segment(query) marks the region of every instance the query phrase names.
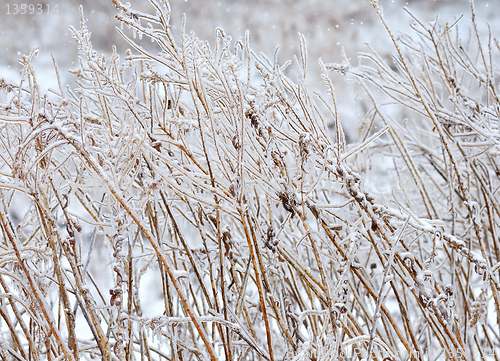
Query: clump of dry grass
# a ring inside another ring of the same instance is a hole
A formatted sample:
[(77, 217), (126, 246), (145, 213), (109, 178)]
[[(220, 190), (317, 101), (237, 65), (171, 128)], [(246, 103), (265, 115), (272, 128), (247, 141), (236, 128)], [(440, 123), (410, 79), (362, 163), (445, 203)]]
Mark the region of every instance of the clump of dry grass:
[[(73, 31), (81, 53), (76, 89), (61, 86), (54, 98), (40, 94), (29, 56), (25, 59), (21, 85), (0, 84), (5, 99), (0, 109), (2, 170), (0, 222), (2, 229), (0, 284), (2, 289), (0, 351), (4, 359), (37, 360), (76, 359), (258, 360), (435, 359), (441, 357), (467, 360), (480, 353), (485, 357), (498, 347), (498, 303), (498, 166), (498, 101), (495, 85), (494, 50), (498, 42), (468, 47), (451, 37), (453, 25), (420, 26), (417, 39), (393, 37), (396, 53), (394, 70), (374, 53), (364, 55), (373, 62), (370, 67), (320, 63), (328, 95), (311, 94), (306, 85), (307, 58), (304, 38), (300, 36), (301, 56), (295, 61), (298, 82), (291, 81), (276, 62), (252, 54), (248, 43), (233, 42), (220, 28), (215, 31), (215, 48), (184, 32), (177, 44), (169, 30), (170, 8), (168, 2), (151, 0), (152, 14), (141, 13), (115, 0), (119, 20), (133, 29), (132, 39), (119, 30), (132, 47), (122, 62), (115, 50), (108, 60), (94, 51), (84, 21)], [(346, 144), (336, 109), (334, 89), (328, 75), (334, 69), (355, 78), (375, 104), (364, 120), (359, 143)], [(393, 156), (393, 167), (387, 167), (402, 182), (390, 193), (367, 192), (375, 172), (368, 166), (384, 152)], [(387, 107), (372, 90), (375, 85), (398, 106)], [(27, 210), (21, 215), (14, 207), (22, 194)], [(150, 38), (158, 50), (150, 51), (140, 44)]]

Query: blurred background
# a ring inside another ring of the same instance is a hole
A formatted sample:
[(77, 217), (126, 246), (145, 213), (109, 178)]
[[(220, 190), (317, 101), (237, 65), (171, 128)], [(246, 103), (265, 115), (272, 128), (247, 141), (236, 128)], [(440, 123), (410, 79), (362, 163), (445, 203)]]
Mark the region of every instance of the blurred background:
[[(283, 63), (299, 53), (298, 32), (304, 33), (307, 42), (309, 61), (309, 85), (315, 90), (321, 90), (320, 73), (317, 59), (322, 58), (325, 63), (342, 61), (342, 49), (353, 64), (357, 64), (357, 53), (368, 50), (365, 43), (370, 43), (373, 48), (389, 61), (393, 48), (387, 35), (368, 0), (171, 0), (172, 30), (178, 39), (184, 13), (187, 19), (186, 30), (213, 44), (214, 28), (221, 27), (235, 39), (243, 39), (246, 30), (250, 30), (250, 45), (256, 53), (262, 52), (272, 58), (276, 48), (280, 45), (279, 62)], [(20, 14), (21, 0), (0, 0), (0, 78), (18, 82), (21, 66), (18, 61), (23, 54), (28, 54), (33, 47), (40, 47), (39, 52), (33, 63), (42, 91), (57, 87), (51, 53), (57, 61), (63, 82), (71, 85), (73, 80), (67, 70), (78, 67), (78, 49), (69, 29), (71, 25), (78, 28), (80, 19), (79, 4), (83, 5), (86, 23), (91, 32), (94, 49), (101, 53), (110, 54), (113, 43), (117, 46), (119, 54), (124, 54), (128, 46), (115, 29), (119, 24), (115, 17), (116, 12), (111, 0), (22, 0), (35, 14)], [(470, 27), (470, 5), (468, 0), (380, 0), (386, 20), (394, 33), (410, 32), (411, 17), (404, 11), (404, 6), (425, 23), (435, 20), (438, 12), (440, 21), (454, 22), (462, 13), (464, 17), (460, 23), (465, 37)], [(357, 109), (355, 90), (339, 78), (334, 78), (337, 94), (341, 119), (348, 123), (356, 122), (366, 109)], [(480, 31), (487, 36), (487, 23), (491, 24), (492, 36), (499, 36), (500, 1), (476, 0), (475, 5)], [(132, 7), (145, 11), (151, 11), (152, 7), (148, 0), (130, 0)], [(152, 44), (145, 37), (142, 42)], [(41, 8), (43, 14), (37, 14)]]

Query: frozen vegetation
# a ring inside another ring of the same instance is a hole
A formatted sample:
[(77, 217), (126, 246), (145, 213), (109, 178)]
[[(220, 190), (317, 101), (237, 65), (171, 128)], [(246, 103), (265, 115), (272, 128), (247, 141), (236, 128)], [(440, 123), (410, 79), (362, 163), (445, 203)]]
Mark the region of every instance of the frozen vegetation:
[[(166, 1), (153, 0), (142, 9), (113, 0), (119, 23), (117, 30), (131, 50), (103, 55), (94, 50), (82, 10), (80, 25), (71, 30), (80, 53), (72, 73), (77, 83), (65, 84), (54, 59), (56, 89), (44, 93), (32, 65), (37, 49), (21, 58), (23, 69), (19, 83), (0, 78), (0, 231), (0, 354), (3, 360), (248, 360), (498, 360), (500, 345), (500, 163), (498, 71), (500, 44), (493, 31), (477, 21), (473, 2), (465, 16), (450, 22), (424, 22), (408, 13), (413, 28), (401, 35), (387, 25), (381, 5), (372, 0), (371, 18), (379, 22), (390, 45), (392, 57), (382, 56), (373, 45), (354, 63), (347, 55), (336, 62), (309, 63), (305, 35), (298, 35), (299, 55), (284, 63), (252, 51), (250, 36), (235, 41), (219, 27), (210, 43), (179, 27), (176, 35), (170, 28), (171, 17), (180, 18)], [(335, 90), (345, 81), (358, 92), (357, 107), (346, 121), (352, 134), (352, 120), (358, 114), (356, 133), (347, 137)], [(313, 91), (306, 81), (315, 76), (322, 81), (322, 91)]]

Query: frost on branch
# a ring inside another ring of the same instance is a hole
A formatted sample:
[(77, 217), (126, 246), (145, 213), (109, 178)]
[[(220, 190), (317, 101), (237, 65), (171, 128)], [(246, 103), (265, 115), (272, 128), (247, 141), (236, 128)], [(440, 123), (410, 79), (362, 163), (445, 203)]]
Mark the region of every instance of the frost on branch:
[[(84, 22), (72, 30), (81, 51), (76, 85), (61, 87), (50, 95), (40, 94), (30, 60), (35, 51), (22, 59), (23, 77), (21, 85), (0, 81), (0, 168), (2, 248), (0, 355), (20, 359), (159, 359), (264, 360), (433, 359), (480, 350), (493, 351), (499, 338), (497, 324), (500, 258), (498, 251), (498, 104), (494, 65), (497, 48), (490, 46), (465, 49), (448, 24), (419, 27), (419, 36), (395, 38), (394, 66), (384, 63), (375, 51), (363, 55), (361, 65), (320, 63), (326, 92), (312, 94), (306, 85), (305, 39), (301, 37), (301, 63), (297, 62), (297, 83), (285, 75), (284, 67), (252, 52), (248, 41), (234, 41), (220, 29), (215, 30), (214, 46), (185, 32), (175, 41), (170, 31), (171, 10), (167, 1), (151, 1), (151, 13), (137, 11), (129, 4), (113, 1), (122, 27), (117, 28), (132, 48), (124, 54), (99, 55), (92, 47), (90, 33)], [(347, 144), (336, 107), (332, 70), (356, 80), (372, 107), (363, 119), (358, 142)], [(390, 189), (378, 186), (381, 175), (389, 177)]]

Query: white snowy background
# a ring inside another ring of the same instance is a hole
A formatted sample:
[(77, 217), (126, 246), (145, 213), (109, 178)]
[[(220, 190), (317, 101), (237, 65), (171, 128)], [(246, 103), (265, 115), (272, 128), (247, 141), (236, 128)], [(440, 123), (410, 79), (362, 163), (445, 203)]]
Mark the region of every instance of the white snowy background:
[[(355, 65), (358, 52), (366, 51), (366, 42), (389, 59), (393, 48), (385, 31), (370, 5), (369, 0), (328, 0), (171, 0), (171, 5), (173, 16), (171, 20), (173, 33), (179, 37), (183, 13), (186, 17), (186, 31), (193, 31), (198, 38), (213, 42), (215, 29), (219, 27), (235, 39), (243, 39), (246, 30), (250, 30), (250, 39), (253, 50), (258, 53), (262, 52), (272, 59), (276, 47), (280, 46), (279, 61), (283, 63), (299, 53), (298, 32), (304, 34), (308, 46), (310, 82), (313, 88), (320, 88), (318, 58), (326, 62), (342, 62), (342, 49)], [(79, 24), (79, 5), (83, 4), (87, 25), (92, 33), (93, 46), (99, 53), (110, 54), (112, 45), (116, 45), (119, 54), (124, 54), (128, 46), (115, 29), (119, 24), (115, 17), (116, 11), (110, 0), (56, 1), (25, 2), (29, 4), (42, 4), (51, 8), (57, 7), (58, 13), (35, 15), (7, 15), (7, 8), (22, 2), (0, 0), (0, 76), (9, 80), (19, 80), (22, 68), (18, 59), (35, 47), (40, 48), (38, 57), (33, 62), (42, 90), (57, 87), (51, 55), (52, 53), (60, 68), (63, 82), (72, 82), (67, 70), (77, 68), (78, 54), (77, 46), (68, 28)], [(384, 15), (394, 34), (410, 31), (411, 17), (403, 10), (404, 6), (425, 23), (435, 20), (438, 12), (440, 21), (452, 22), (464, 13), (464, 33), (468, 33), (470, 5), (468, 0), (382, 0)], [(475, 4), (480, 33), (486, 35), (488, 22), (494, 36), (500, 32), (500, 1), (477, 0)], [(362, 116), (362, 111), (356, 109), (356, 94), (345, 88), (342, 80), (336, 84), (340, 110), (344, 124), (354, 138), (356, 129), (347, 125)], [(135, 8), (146, 11), (152, 9), (147, 0), (136, 0), (131, 3)]]

